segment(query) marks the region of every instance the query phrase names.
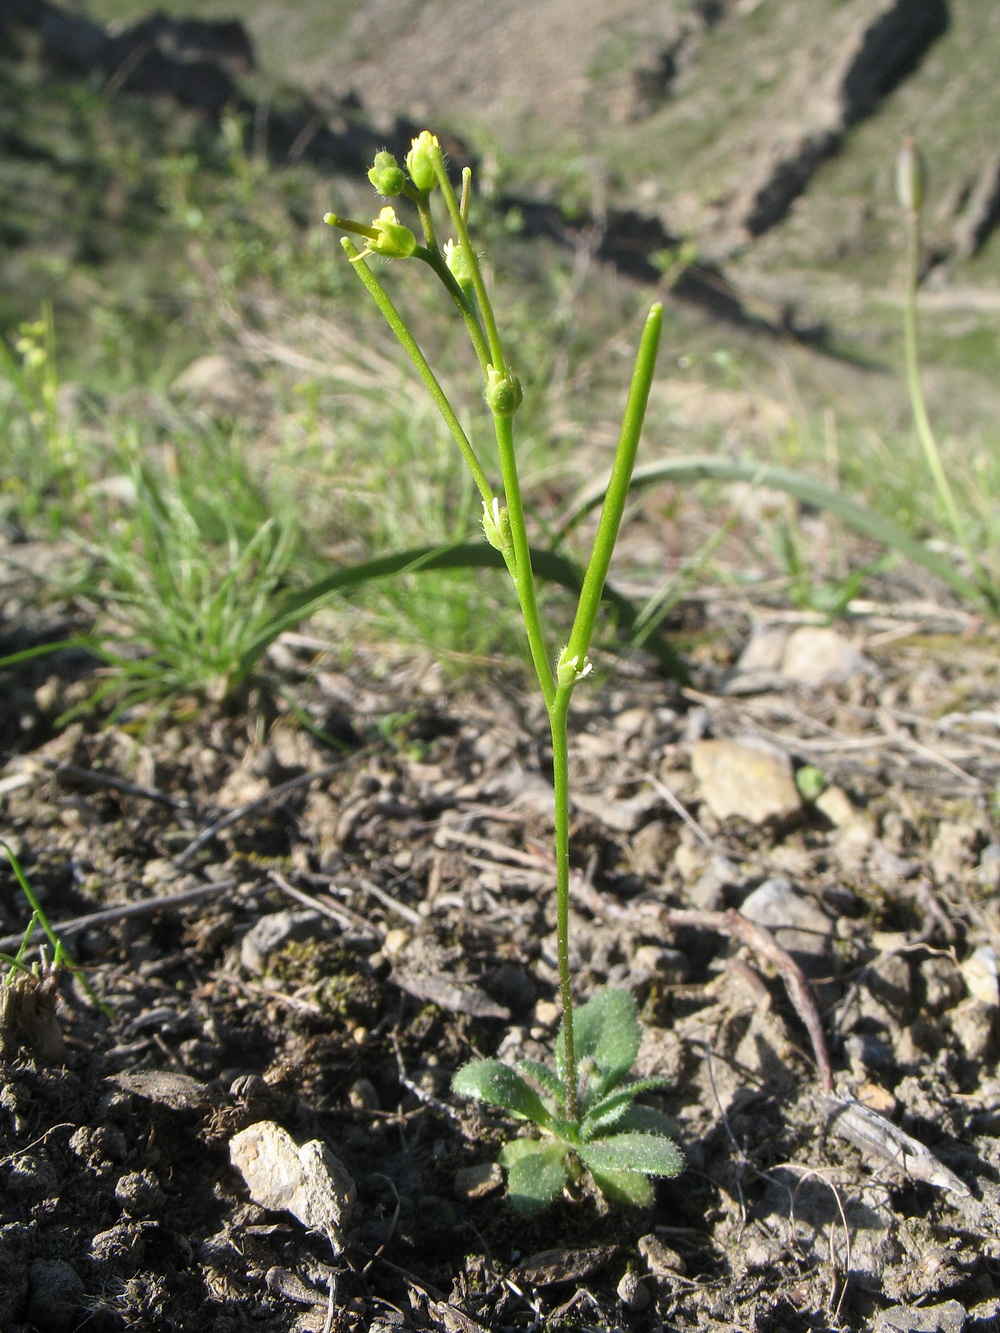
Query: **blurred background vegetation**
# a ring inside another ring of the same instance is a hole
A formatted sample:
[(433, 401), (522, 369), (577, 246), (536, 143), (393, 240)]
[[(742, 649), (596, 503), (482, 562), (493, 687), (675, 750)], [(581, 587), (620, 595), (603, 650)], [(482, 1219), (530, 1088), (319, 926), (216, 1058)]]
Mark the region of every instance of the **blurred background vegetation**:
[[(82, 598), (110, 661), (142, 659), (164, 617), (174, 626), (201, 597), (205, 639), (225, 637), (218, 618), (304, 585), (339, 564), (401, 547), (476, 537), (479, 506), (444, 430), (320, 219), (327, 209), (368, 219), (378, 207), (359, 163), (368, 147), (400, 143), (426, 120), (478, 174), (473, 226), (496, 276), (501, 320), (528, 393), (520, 419), (527, 477), (542, 544), (574, 491), (607, 467), (639, 322), (649, 300), (666, 295), (669, 316), (642, 458), (705, 452), (805, 469), (951, 551), (938, 500), (924, 479), (902, 376), (903, 226), (892, 188), (893, 161), (904, 134), (916, 134), (930, 169), (922, 299), (922, 350), (928, 394), (954, 488), (981, 550), (992, 556), (999, 536), (998, 363), (1000, 168), (994, 133), (1000, 10), (968, 0), (939, 5), (865, 0), (748, 0), (576, 9), (562, 0), (531, 5), (343, 3), (169, 0), (165, 14), (244, 23), (246, 50), (208, 50), (206, 32), (165, 27), (127, 45), (146, 8), (119, 0), (93, 0), (75, 9), (24, 3), (0, 8), (0, 372), (0, 518), (8, 540), (59, 542), (67, 555), (54, 595)], [(866, 596), (935, 595), (934, 586), (828, 520), (770, 491), (662, 486), (636, 499), (617, 577), (640, 598), (712, 582), (825, 615)], [(516, 623), (500, 580), (481, 572), (404, 580), (356, 595), (336, 609), (337, 640), (429, 645), (459, 671), (519, 654)], [(394, 265), (384, 275), (475, 433), (484, 426), (472, 365), (430, 278)], [(210, 63), (229, 94), (205, 110), (146, 76), (151, 51), (164, 69)], [(68, 59), (51, 37), (54, 14), (82, 24), (94, 43), (123, 41), (120, 63)], [(925, 36), (894, 66), (878, 45), (923, 22)], [(215, 660), (184, 687), (216, 691), (227, 670)]]

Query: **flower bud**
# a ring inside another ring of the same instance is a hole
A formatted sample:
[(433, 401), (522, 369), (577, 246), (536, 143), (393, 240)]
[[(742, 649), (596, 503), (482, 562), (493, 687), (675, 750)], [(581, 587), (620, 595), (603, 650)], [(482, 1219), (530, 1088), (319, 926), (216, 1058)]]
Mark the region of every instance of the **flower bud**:
[(369, 239), (367, 248), (372, 252), (391, 258), (406, 258), (412, 256), (417, 247), (417, 241), (413, 232), (398, 221), (393, 207), (387, 206), (381, 210), (378, 218), (372, 221), (378, 235)]
[(439, 149), (439, 140), (426, 130), (412, 140), (412, 147), (405, 160), (407, 170), (417, 190), (427, 191), (433, 188), (436, 182), (435, 159), (435, 150)]
[(399, 195), (403, 191), (405, 184), (405, 174), (398, 164), (396, 158), (389, 152), (384, 150), (376, 153), (373, 166), (368, 172), (368, 178), (378, 193), (387, 197)]
[(487, 369), (487, 383), (485, 393), (486, 402), (494, 416), (504, 418), (513, 416), (523, 401), (523, 393), (519, 379), (508, 370), (500, 371), (491, 365)]
[(593, 668), (592, 664), (586, 657), (581, 667), (579, 657), (576, 653), (571, 657), (567, 657), (568, 645), (562, 651), (559, 656), (556, 669), (556, 680), (559, 687), (571, 687), (590, 674)]
[(447, 267), (461, 288), (466, 289), (472, 286), (472, 273), (468, 258), (463, 247), (450, 238), (445, 243), (443, 250)]
[(490, 545), (502, 553), (511, 553), (512, 544), (509, 515), (507, 506), (501, 506), (498, 498), (494, 496), (489, 504), (483, 500), (483, 511), (482, 524), (486, 538)]
[(919, 215), (923, 205), (925, 184), (925, 171), (922, 157), (913, 139), (907, 137), (897, 158), (895, 174), (897, 196), (902, 207), (913, 215)]

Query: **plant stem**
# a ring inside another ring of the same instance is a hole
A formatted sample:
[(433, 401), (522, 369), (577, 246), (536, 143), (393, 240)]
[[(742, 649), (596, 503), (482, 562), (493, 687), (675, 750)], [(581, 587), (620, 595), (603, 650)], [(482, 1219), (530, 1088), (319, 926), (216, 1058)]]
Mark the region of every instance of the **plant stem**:
[(489, 504), (493, 497), (493, 490), (473, 448), (450, 403), (427, 361), (396, 308), (373, 272), (359, 256), (359, 251), (348, 238), (344, 237), (341, 242), (346, 254), (353, 261), (352, 265), (385, 319), (410, 358), (454, 438), (470, 471), (484, 501)]
[(906, 245), (906, 287), (904, 305), (904, 333), (907, 382), (916, 431), (939, 498), (956, 539), (968, 559), (978, 591), (995, 614), (1000, 607), (1000, 600), (991, 588), (983, 567), (970, 542), (967, 527), (962, 519), (947, 476), (926, 407), (919, 358), (917, 305), (920, 253), (920, 225), (918, 211), (909, 208), (906, 215), (907, 240)]
[[(577, 672), (583, 672), (606, 579), (626, 503), (647, 404), (662, 327), (663, 306), (658, 303), (651, 308), (644, 325), (609, 482), (569, 641), (560, 660), (572, 663)], [(554, 845), (557, 877), (557, 947), (560, 994), (563, 1013), (564, 1057), (567, 1091), (566, 1116), (573, 1121), (579, 1115), (569, 950), (569, 821), (568, 712), (572, 693), (579, 678), (572, 670), (557, 685), (552, 701), (546, 700), (552, 742), (555, 819)]]

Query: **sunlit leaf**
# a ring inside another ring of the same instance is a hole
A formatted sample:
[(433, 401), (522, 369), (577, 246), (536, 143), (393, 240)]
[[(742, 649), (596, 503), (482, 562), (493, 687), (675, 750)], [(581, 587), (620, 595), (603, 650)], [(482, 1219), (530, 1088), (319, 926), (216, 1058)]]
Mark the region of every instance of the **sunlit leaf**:
[(452, 1087), (456, 1094), (487, 1102), (546, 1127), (551, 1123), (552, 1117), (539, 1096), (516, 1070), (495, 1059), (472, 1061), (457, 1071), (453, 1079)]

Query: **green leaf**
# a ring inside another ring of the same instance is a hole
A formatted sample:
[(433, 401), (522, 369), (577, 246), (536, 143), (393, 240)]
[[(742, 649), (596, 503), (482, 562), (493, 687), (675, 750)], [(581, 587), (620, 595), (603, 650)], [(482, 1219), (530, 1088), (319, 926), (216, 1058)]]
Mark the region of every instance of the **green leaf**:
[[(785, 492), (816, 508), (831, 512), (856, 531), (871, 537), (934, 574), (966, 601), (977, 603), (990, 600), (984, 590), (964, 576), (949, 559), (931, 550), (891, 520), (805, 474), (748, 460), (736, 460), (712, 456), (694, 456), (662, 460), (636, 468), (630, 482), (633, 490), (656, 484), (669, 483), (680, 484), (708, 479), (726, 482), (744, 482)], [(555, 544), (559, 544), (584, 516), (603, 501), (608, 483), (600, 482), (586, 487), (574, 501), (555, 538)]]
[(642, 1207), (650, 1207), (654, 1201), (654, 1189), (648, 1178), (639, 1172), (631, 1171), (604, 1171), (591, 1169), (591, 1174), (599, 1189), (608, 1198)]
[(669, 1081), (663, 1078), (648, 1078), (633, 1082), (588, 1106), (583, 1119), (584, 1135), (589, 1138), (598, 1129), (618, 1123), (631, 1107), (635, 1098), (644, 1092), (663, 1088), (669, 1086)]
[(538, 1095), (517, 1071), (494, 1058), (469, 1062), (455, 1073), (452, 1084), (453, 1092), (457, 1095), (481, 1100), (523, 1117), (543, 1127), (549, 1127), (553, 1117)]
[(684, 1167), (683, 1155), (671, 1139), (650, 1133), (625, 1132), (583, 1144), (576, 1151), (592, 1172), (638, 1171), (646, 1175), (670, 1177), (678, 1174)]
[(643, 1133), (669, 1138), (675, 1137), (678, 1132), (677, 1122), (672, 1117), (647, 1106), (633, 1104), (615, 1125), (615, 1133), (621, 1133), (627, 1131)]
[(559, 1196), (568, 1179), (567, 1155), (569, 1150), (565, 1144), (551, 1140), (545, 1141), (518, 1139), (505, 1144), (499, 1155), (500, 1164), (507, 1170), (508, 1195), (515, 1210), (524, 1216), (530, 1216), (540, 1211)]
[(552, 1069), (538, 1061), (530, 1060), (523, 1060), (518, 1063), (518, 1067), (522, 1072), (535, 1080), (561, 1104), (565, 1099), (565, 1085), (556, 1073)]
[[(342, 567), (310, 585), (289, 593), (276, 605), (271, 625), (247, 647), (240, 665), (240, 673), (245, 677), (277, 635), (305, 619), (334, 593), (347, 593), (373, 581), (426, 571), (480, 568), (506, 570), (501, 553), (483, 541), (416, 548), (394, 552), (368, 561)], [(554, 582), (578, 594), (583, 586), (584, 572), (575, 562), (553, 551), (533, 547), (530, 552), (532, 568), (536, 577)], [(684, 684), (688, 683), (688, 673), (673, 648), (663, 638), (653, 637), (644, 646), (655, 655), (663, 672)], [(640, 614), (630, 600), (605, 583), (601, 599), (612, 608), (623, 631), (628, 636), (636, 626)]]
[[(578, 1064), (589, 1059), (593, 1061), (602, 1075), (589, 1090), (591, 1099), (600, 1098), (629, 1072), (638, 1053), (641, 1040), (641, 1029), (634, 999), (630, 993), (621, 989), (607, 988), (574, 1012), (575, 1051)], [(557, 1054), (562, 1046), (562, 1029), (557, 1040)]]

